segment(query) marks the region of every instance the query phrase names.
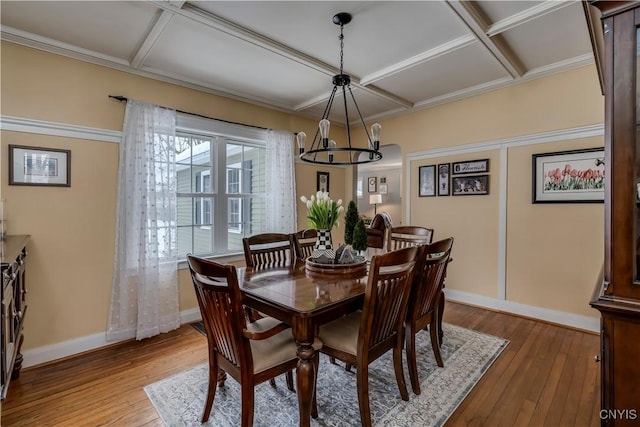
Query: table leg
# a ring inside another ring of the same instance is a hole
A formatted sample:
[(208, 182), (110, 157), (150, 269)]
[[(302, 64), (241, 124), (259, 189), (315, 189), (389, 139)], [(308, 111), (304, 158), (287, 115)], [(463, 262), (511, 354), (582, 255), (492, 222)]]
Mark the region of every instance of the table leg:
[(300, 420), (300, 427), (306, 427), (310, 426), (313, 393), (315, 392), (315, 377), (316, 375), (314, 361), (315, 350), (312, 346), (313, 341), (302, 341), (296, 340), (297, 346), (297, 352), (299, 359), (296, 372), (297, 380), (297, 389), (299, 406)]

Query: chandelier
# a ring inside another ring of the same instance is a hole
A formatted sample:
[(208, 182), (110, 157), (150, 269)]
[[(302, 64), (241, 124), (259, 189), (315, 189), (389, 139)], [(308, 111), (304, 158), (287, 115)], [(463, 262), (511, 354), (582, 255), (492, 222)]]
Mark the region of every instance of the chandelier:
[[(340, 74), (333, 76), (333, 88), (312, 143), (310, 149), (305, 151), (306, 134), (302, 132), (296, 133), (296, 140), (299, 151), (299, 158), (303, 161), (310, 163), (332, 165), (350, 165), (374, 162), (382, 159), (382, 154), (379, 150), (381, 125), (375, 122), (371, 127), (371, 133), (369, 133), (352, 91), (350, 75), (343, 73), (343, 56), (344, 44), (343, 27), (353, 19), (350, 13), (338, 13), (333, 18), (333, 23), (340, 26)], [(328, 119), (336, 94), (340, 87), (342, 94), (346, 128), (346, 146), (338, 146), (335, 141), (329, 138), (330, 123)], [(368, 148), (352, 147), (350, 124), (347, 102), (347, 91), (351, 98), (367, 138)]]

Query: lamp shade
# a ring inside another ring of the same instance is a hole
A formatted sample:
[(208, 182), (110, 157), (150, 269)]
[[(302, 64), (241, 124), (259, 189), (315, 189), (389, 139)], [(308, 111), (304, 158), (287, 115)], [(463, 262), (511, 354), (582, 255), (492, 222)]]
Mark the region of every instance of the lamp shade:
[(378, 204), (382, 203), (382, 195), (380, 194), (373, 194), (369, 196), (369, 203), (372, 204)]

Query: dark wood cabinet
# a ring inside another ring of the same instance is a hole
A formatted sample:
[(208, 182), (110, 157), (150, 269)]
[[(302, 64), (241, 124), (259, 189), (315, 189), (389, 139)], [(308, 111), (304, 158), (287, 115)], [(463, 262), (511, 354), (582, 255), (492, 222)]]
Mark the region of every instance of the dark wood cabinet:
[(1, 299), (1, 328), (0, 369), (1, 399), (5, 399), (10, 380), (18, 378), (22, 365), (22, 356), (20, 352), (23, 340), (23, 328), (25, 315), (27, 307), (26, 271), (27, 243), (30, 237), (28, 234), (18, 236), (8, 236), (0, 242), (0, 263), (2, 282)]
[(589, 3), (601, 12), (601, 40), (594, 33), (594, 53), (599, 62), (605, 99), (605, 172), (607, 179), (605, 191), (605, 258), (602, 278), (597, 285), (591, 306), (601, 312), (601, 407), (600, 416), (603, 426), (640, 425), (640, 164), (640, 94), (639, 90), (640, 28), (640, 2), (593, 1)]

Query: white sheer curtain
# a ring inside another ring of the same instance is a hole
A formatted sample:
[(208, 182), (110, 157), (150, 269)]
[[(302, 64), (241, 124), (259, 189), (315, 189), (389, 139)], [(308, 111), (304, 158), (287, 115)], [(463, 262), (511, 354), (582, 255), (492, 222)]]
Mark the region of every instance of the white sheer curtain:
[(296, 231), (297, 227), (295, 180), (295, 173), (293, 152), (294, 142), (294, 137), (292, 133), (278, 130), (269, 130), (267, 134), (266, 145), (266, 214), (265, 218), (267, 231), (272, 232), (290, 233)]
[(118, 183), (115, 257), (111, 299), (107, 333), (107, 340), (114, 341), (135, 337), (141, 339), (180, 327), (177, 275), (177, 230), (175, 145), (175, 131), (176, 115), (175, 111), (129, 99), (126, 108), (121, 145)]

